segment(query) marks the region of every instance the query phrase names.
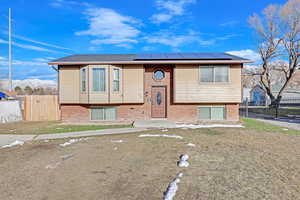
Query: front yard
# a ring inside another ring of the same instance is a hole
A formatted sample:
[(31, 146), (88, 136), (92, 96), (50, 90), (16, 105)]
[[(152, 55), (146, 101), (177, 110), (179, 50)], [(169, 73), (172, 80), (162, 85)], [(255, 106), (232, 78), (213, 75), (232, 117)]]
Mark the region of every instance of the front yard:
[(115, 128), (124, 128), (131, 127), (131, 125), (65, 125), (60, 122), (61, 121), (39, 122), (31, 122), (21, 121), (23, 122), (7, 123), (0, 124), (0, 134), (29, 134), (33, 135), (44, 134), (58, 133), (71, 132), (85, 131), (94, 130), (99, 130)]
[[(161, 199), (169, 184), (179, 172), (183, 172), (183, 176), (178, 184), (178, 190), (174, 199), (281, 199), (299, 199), (300, 193), (300, 138), (295, 131), (290, 132), (285, 129), (266, 125), (266, 129), (260, 122), (256, 124), (251, 120), (245, 120), (246, 128), (183, 129), (153, 130), (145, 132), (110, 136), (91, 137), (64, 147), (59, 145), (70, 140), (67, 139), (61, 140), (28, 142), (22, 146), (0, 149), (0, 199), (9, 199), (13, 200), (26, 199), (81, 199), (150, 199)], [(190, 166), (186, 168), (177, 167), (178, 157), (184, 153), (188, 154)], [(148, 137), (137, 137), (141, 134), (161, 134), (182, 136), (184, 138)]]

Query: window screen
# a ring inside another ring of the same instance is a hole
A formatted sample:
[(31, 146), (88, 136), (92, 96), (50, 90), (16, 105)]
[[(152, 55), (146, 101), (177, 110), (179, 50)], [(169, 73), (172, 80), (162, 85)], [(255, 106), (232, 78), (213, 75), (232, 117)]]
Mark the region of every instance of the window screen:
[(211, 116), (210, 109), (210, 107), (199, 107), (198, 109), (199, 115), (199, 119), (202, 120), (210, 120)]
[(211, 120), (224, 120), (224, 113), (225, 115), (224, 111), (224, 107), (211, 107)]
[(220, 67), (222, 66), (218, 67), (215, 67), (214, 70), (215, 78), (215, 82), (228, 82), (228, 68), (229, 67), (225, 66)]
[(104, 92), (105, 90), (105, 84), (106, 80), (105, 73), (105, 69), (103, 68), (93, 68), (93, 91), (99, 91)]
[(99, 107), (95, 108), (91, 108), (91, 120), (116, 120), (117, 116), (116, 112), (116, 108), (114, 107)]

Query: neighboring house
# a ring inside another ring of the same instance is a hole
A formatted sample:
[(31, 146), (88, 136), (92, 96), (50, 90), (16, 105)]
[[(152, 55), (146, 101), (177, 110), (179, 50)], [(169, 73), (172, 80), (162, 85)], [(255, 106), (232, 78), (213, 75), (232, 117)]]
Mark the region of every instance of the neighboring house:
[(250, 91), (250, 105), (261, 106), (265, 106), (267, 102), (266, 99), (267, 101), (267, 95), (265, 90), (258, 84), (254, 86)]
[(249, 102), (250, 100), (250, 93), (251, 89), (249, 88), (243, 88), (242, 99), (244, 102), (247, 101)]
[(59, 75), (59, 100), (62, 120), (71, 121), (108, 120), (127, 121), (157, 119), (166, 119), (181, 122), (195, 122), (199, 120), (226, 120), (235, 121), (239, 120), (239, 106), (242, 97), (241, 78), (241, 71), (243, 64), (251, 61), (224, 53), (170, 53), (168, 54), (106, 54), (84, 55), (73, 55), (52, 61), (48, 65), (58, 65)]
[[(264, 89), (258, 84), (250, 91), (250, 105), (258, 106), (262, 106), (269, 105), (271, 102), (269, 97)], [(282, 94), (282, 98), (280, 104), (281, 105), (300, 105), (300, 89), (290, 88), (286, 88)], [(271, 87), (271, 90), (274, 96), (276, 97), (278, 94), (281, 88), (281, 86), (277, 85), (275, 85)]]

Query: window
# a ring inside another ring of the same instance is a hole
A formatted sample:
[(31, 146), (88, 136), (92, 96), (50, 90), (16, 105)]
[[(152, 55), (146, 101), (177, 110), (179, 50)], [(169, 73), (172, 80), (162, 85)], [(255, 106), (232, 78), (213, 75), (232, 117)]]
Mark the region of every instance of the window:
[(91, 108), (91, 120), (116, 120), (117, 116), (116, 115), (116, 107), (93, 107), (95, 108)]
[(113, 90), (114, 92), (118, 92), (120, 89), (120, 70), (115, 68), (113, 70)]
[(155, 71), (153, 76), (155, 80), (161, 80), (165, 77), (165, 73), (161, 70), (157, 70)]
[(225, 120), (225, 106), (205, 106), (201, 107), (198, 107), (198, 119), (201, 120)]
[(229, 67), (227, 66), (217, 66), (201, 67), (200, 65), (200, 82), (228, 82), (229, 80)]
[(86, 92), (86, 81), (87, 83), (86, 79), (87, 75), (86, 77), (87, 72), (86, 74), (86, 68), (82, 68), (81, 71), (81, 92)]
[(105, 69), (103, 68), (93, 68), (93, 91), (100, 92), (104, 92), (106, 87), (106, 80)]

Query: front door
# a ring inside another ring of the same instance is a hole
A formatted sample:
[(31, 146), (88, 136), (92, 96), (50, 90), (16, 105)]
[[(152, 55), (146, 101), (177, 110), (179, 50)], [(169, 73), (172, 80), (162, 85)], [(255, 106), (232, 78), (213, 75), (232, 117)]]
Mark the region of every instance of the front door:
[(154, 118), (166, 118), (166, 87), (164, 86), (153, 86), (152, 88), (151, 101), (152, 105), (151, 112), (151, 117)]

